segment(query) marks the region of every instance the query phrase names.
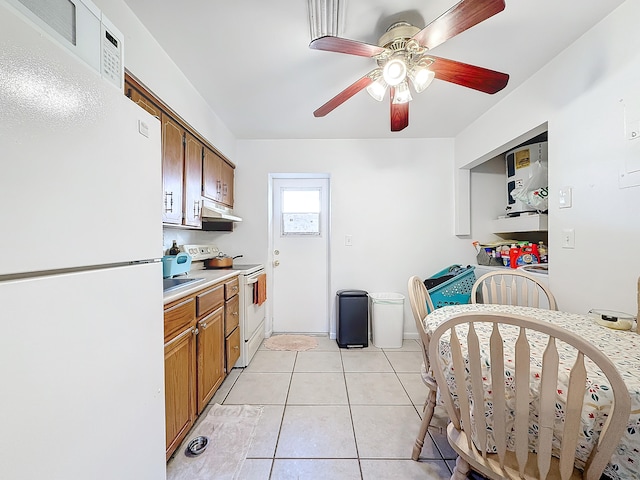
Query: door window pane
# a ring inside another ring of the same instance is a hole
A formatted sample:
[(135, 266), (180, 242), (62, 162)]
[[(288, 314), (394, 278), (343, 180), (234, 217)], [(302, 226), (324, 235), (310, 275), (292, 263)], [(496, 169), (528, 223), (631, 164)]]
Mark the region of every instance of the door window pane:
[(294, 235), (307, 236), (320, 236), (320, 194), (321, 192), (319, 188), (302, 189), (293, 189), (285, 188), (281, 190), (282, 205), (281, 232), (282, 236)]

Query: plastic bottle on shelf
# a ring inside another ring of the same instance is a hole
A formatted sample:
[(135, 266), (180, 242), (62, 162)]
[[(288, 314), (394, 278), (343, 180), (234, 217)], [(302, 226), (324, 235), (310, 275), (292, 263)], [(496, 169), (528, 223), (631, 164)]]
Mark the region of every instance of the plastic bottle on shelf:
[(180, 251), (179, 247), (177, 245), (177, 241), (175, 240), (173, 240), (173, 244), (171, 248), (169, 250), (169, 255), (176, 255), (181, 252)]
[(540, 263), (548, 263), (547, 248), (543, 241), (540, 241), (538, 245), (538, 251), (540, 259)]

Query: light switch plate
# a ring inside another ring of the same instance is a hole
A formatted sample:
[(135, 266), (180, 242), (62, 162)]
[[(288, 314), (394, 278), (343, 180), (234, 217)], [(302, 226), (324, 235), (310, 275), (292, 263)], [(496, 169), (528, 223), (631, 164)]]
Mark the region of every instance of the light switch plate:
[(352, 235), (345, 235), (345, 246), (351, 246), (353, 245), (352, 240)]
[(559, 208), (570, 208), (572, 205), (572, 188), (567, 186), (560, 188), (559, 193), (558, 200), (558, 204)]
[(571, 228), (572, 229), (563, 229), (562, 232), (562, 248), (567, 248), (571, 249), (575, 248), (575, 230)]

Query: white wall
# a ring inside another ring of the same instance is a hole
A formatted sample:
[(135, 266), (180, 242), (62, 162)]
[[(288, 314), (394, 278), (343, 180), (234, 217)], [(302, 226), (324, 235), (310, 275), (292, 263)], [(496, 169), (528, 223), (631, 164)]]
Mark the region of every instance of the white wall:
[(235, 156), (235, 138), (195, 89), (176, 65), (125, 3), (121, 0), (93, 0), (110, 21), (125, 35), (125, 67), (149, 89), (169, 106), (231, 161)]
[[(455, 162), (458, 167), (468, 166), (526, 132), (548, 121), (549, 143), (549, 174), (550, 194), (549, 229), (550, 284), (562, 310), (584, 312), (591, 308), (605, 308), (637, 313), (636, 284), (640, 271), (640, 258), (635, 252), (635, 246), (640, 243), (640, 225), (638, 221), (638, 206), (640, 202), (640, 187), (621, 188), (619, 176), (626, 163), (640, 164), (640, 148), (625, 140), (623, 104), (640, 103), (640, 33), (636, 24), (640, 14), (640, 0), (627, 0), (623, 5), (588, 32), (530, 79), (458, 136), (455, 143)], [(558, 189), (570, 185), (573, 189), (573, 208), (558, 209)], [(575, 228), (576, 248), (561, 249), (562, 229)], [(640, 172), (624, 176), (625, 183), (639, 183)]]
[[(306, 140), (238, 141), (237, 154), (242, 168), (237, 170), (236, 183), (237, 202), (234, 209), (243, 216), (244, 222), (237, 226), (234, 238), (235, 250), (243, 252), (248, 260), (269, 263), (268, 238), (268, 173), (328, 173), (331, 177), (331, 226), (332, 238), (330, 247), (331, 295), (331, 313), (335, 317), (335, 291), (342, 289), (361, 289), (371, 292), (397, 292), (407, 296), (407, 280), (414, 273), (424, 278), (454, 263), (461, 262), (462, 252), (472, 252), (471, 242), (453, 237), (453, 139), (413, 139), (409, 140)], [(407, 336), (413, 336), (416, 331), (408, 300), (404, 301), (404, 331)], [(353, 235), (353, 246), (345, 248), (343, 239), (346, 234)], [(335, 334), (335, 318), (331, 319), (331, 331)]]

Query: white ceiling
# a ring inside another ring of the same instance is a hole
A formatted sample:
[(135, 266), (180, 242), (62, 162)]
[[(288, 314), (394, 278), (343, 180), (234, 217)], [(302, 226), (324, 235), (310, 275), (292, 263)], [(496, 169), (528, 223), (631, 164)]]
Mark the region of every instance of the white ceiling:
[[(506, 10), (432, 49), (435, 55), (507, 73), (511, 76), (508, 86), (497, 94), (491, 95), (437, 80), (410, 103), (409, 126), (401, 132), (390, 133), (388, 96), (383, 102), (376, 102), (363, 90), (323, 118), (315, 118), (312, 112), (376, 66), (374, 59), (309, 49), (310, 35), (306, 0), (184, 0), (180, 2), (165, 0), (124, 0), (130, 7), (231, 131), (239, 139), (345, 138), (421, 138), (453, 137), (623, 2), (619, 0), (506, 0)], [(421, 28), (454, 5), (457, 0), (346, 0), (343, 37), (374, 44), (390, 24), (399, 20), (407, 20)]]

